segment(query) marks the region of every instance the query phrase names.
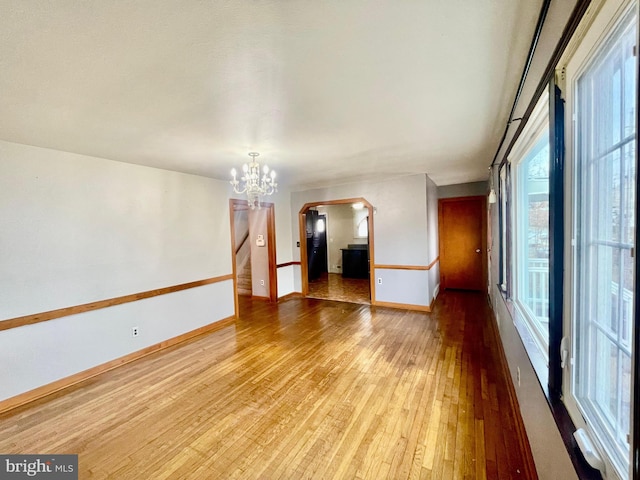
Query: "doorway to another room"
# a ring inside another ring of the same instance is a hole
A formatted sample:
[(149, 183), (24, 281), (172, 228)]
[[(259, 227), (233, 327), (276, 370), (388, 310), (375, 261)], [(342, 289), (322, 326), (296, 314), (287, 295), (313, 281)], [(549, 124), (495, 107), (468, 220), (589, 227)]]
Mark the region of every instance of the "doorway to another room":
[(371, 206), (362, 199), (349, 199), (305, 205), (300, 214), (301, 238), (301, 254), (303, 293), (306, 297), (364, 304), (372, 304), (370, 261), (372, 248), (370, 216), (373, 210)]
[(232, 259), (234, 279), (235, 310), (237, 316), (243, 305), (247, 305), (249, 300), (277, 301), (277, 287), (274, 204), (263, 202), (261, 208), (251, 209), (246, 200), (230, 199), (230, 211), (232, 250)]

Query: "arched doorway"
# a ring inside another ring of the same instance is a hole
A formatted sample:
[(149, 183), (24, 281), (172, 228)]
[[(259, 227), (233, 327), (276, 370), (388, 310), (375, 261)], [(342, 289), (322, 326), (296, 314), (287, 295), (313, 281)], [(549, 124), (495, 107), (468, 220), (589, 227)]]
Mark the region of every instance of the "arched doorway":
[[(303, 296), (315, 296), (313, 297), (373, 304), (375, 300), (375, 285), (372, 268), (374, 256), (374, 208), (365, 198), (350, 198), (337, 200), (312, 202), (304, 205), (299, 212), (300, 251), (301, 265), (301, 284)], [(331, 215), (327, 219), (326, 210), (333, 206), (344, 206), (355, 210), (360, 209), (362, 213), (359, 217), (354, 213), (352, 227), (354, 242), (344, 241), (336, 245), (332, 240)], [(322, 295), (318, 295), (316, 282), (319, 277), (321, 281), (326, 277), (332, 282), (331, 288), (341, 289), (343, 285), (346, 290), (352, 289), (356, 296), (338, 295), (333, 299), (331, 291), (327, 294), (321, 286)], [(328, 239), (329, 251), (327, 257), (322, 251), (322, 234)], [(368, 291), (366, 297), (362, 295), (362, 281), (355, 280), (365, 278), (364, 286)], [(337, 267), (343, 269), (338, 276), (333, 268)], [(331, 250), (343, 252), (332, 256)], [(366, 232), (366, 241), (361, 240)], [(332, 264), (327, 266), (327, 260)]]

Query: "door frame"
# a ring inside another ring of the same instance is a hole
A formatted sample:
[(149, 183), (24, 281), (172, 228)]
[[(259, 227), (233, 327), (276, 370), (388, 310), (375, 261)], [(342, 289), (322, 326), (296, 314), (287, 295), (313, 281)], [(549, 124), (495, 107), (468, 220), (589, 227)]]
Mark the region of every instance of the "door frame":
[(439, 240), (440, 276), (440, 285), (442, 290), (446, 290), (447, 286), (442, 267), (443, 259), (446, 261), (446, 254), (443, 250), (443, 246), (442, 235), (444, 231), (443, 227), (444, 223), (443, 214), (443, 204), (464, 201), (476, 201), (480, 203), (481, 209), (481, 232), (480, 230), (481, 240), (482, 272), (482, 284), (481, 291), (487, 292), (488, 269), (487, 246), (487, 227), (488, 221), (486, 196), (482, 195), (480, 196), (466, 196), (446, 198), (442, 198), (438, 200), (438, 218)]
[(371, 304), (375, 305), (374, 257), (374, 208), (372, 204), (362, 197), (352, 198), (333, 200), (311, 202), (303, 205), (298, 214), (299, 222), (300, 256), (301, 278), (302, 295), (305, 297), (309, 294), (308, 277), (308, 263), (307, 252), (306, 229), (306, 212), (311, 208), (320, 206), (362, 203), (368, 210), (369, 219), (368, 224), (369, 265), (369, 277)]
[[(267, 237), (268, 259), (269, 281), (269, 297), (266, 299), (270, 302), (277, 302), (277, 275), (276, 252), (275, 215), (274, 204), (267, 202), (261, 202), (261, 209), (267, 210)], [(230, 198), (229, 203), (231, 242), (231, 254), (233, 278), (234, 300), (235, 318), (239, 317), (238, 284), (236, 266), (236, 252), (234, 212), (238, 210), (251, 210), (247, 201), (235, 198)], [(263, 297), (254, 297), (258, 299)]]

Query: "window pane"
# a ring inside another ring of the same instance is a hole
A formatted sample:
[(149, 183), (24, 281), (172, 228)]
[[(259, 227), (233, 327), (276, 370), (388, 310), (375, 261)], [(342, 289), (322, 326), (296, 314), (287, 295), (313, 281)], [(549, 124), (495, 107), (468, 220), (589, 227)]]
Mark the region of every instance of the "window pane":
[(550, 165), (548, 128), (543, 131), (537, 141), (518, 164), (519, 190), (520, 194), (517, 209), (518, 227), (519, 257), (516, 276), (518, 285), (517, 298), (518, 304), (525, 318), (544, 351), (548, 345), (549, 295), (549, 169)]
[(576, 126), (578, 187), (577, 208), (577, 262), (576, 311), (574, 315), (576, 356), (573, 392), (589, 425), (596, 434), (619, 472), (624, 473), (628, 468), (629, 446), (626, 439), (629, 432), (631, 365), (631, 337), (633, 317), (634, 273), (631, 252), (635, 236), (635, 93), (636, 89), (634, 46), (636, 35), (635, 8), (629, 13), (608, 41), (601, 46), (591, 63), (577, 81), (577, 122)]
[(626, 446), (626, 451), (629, 447), (627, 441), (626, 432), (630, 432), (630, 421), (631, 407), (630, 403), (631, 395), (631, 357), (625, 353), (621, 353), (622, 358), (621, 363), (622, 367), (619, 372), (621, 385), (620, 408), (621, 413), (617, 427), (618, 437), (618, 444)]
[(363, 238), (368, 237), (368, 217), (364, 217), (359, 223), (357, 228), (358, 230), (358, 237)]
[(591, 347), (594, 353), (596, 359), (595, 366), (595, 374), (592, 380), (589, 395), (590, 399), (595, 399), (599, 411), (603, 416), (609, 427), (615, 423), (618, 399), (617, 377), (618, 365), (618, 351), (614, 344), (599, 329), (595, 328), (593, 337), (595, 342)]
[(635, 107), (635, 92), (634, 88), (636, 75), (635, 68), (635, 57), (628, 56), (628, 57), (624, 59), (624, 89), (623, 93), (624, 99), (623, 119), (624, 123), (624, 137), (634, 134), (636, 129), (635, 124), (636, 120)]
[(629, 142), (624, 147), (623, 175), (622, 182), (624, 199), (623, 197), (623, 208), (622, 213), (623, 237), (622, 241), (627, 244), (633, 244), (635, 239), (635, 214), (636, 194), (634, 182), (636, 177), (635, 147), (633, 142)]
[(596, 161), (597, 175), (595, 179), (595, 189), (603, 191), (594, 207), (597, 213), (597, 221), (594, 225), (595, 231), (594, 233), (597, 238), (608, 239), (615, 241), (620, 241), (620, 151), (616, 150), (600, 161)]
[(506, 164), (503, 164), (500, 169), (499, 173), (500, 185), (500, 220), (501, 236), (500, 240), (501, 250), (500, 262), (501, 266), (500, 279), (501, 289), (506, 292), (507, 286), (507, 204), (506, 181)]

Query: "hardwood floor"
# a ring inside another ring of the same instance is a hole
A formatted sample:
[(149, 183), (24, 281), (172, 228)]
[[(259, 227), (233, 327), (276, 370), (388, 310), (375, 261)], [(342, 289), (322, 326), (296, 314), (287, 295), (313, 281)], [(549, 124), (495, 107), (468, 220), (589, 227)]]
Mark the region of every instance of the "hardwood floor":
[(80, 478), (149, 479), (296, 479), (307, 478), (330, 479), (483, 479), (536, 478), (527, 441), (518, 436), (520, 416), (511, 406), (507, 381), (496, 346), (495, 331), (490, 327), (486, 299), (479, 293), (443, 292), (430, 314), (300, 298), (274, 305), (243, 300), (241, 317), (236, 324), (124, 366), (69, 389), (0, 416), (0, 453), (78, 453)]
[(309, 291), (307, 296), (313, 298), (340, 301), (363, 304), (370, 304), (369, 279), (344, 278), (341, 274), (329, 273), (323, 273), (320, 278), (309, 283)]

